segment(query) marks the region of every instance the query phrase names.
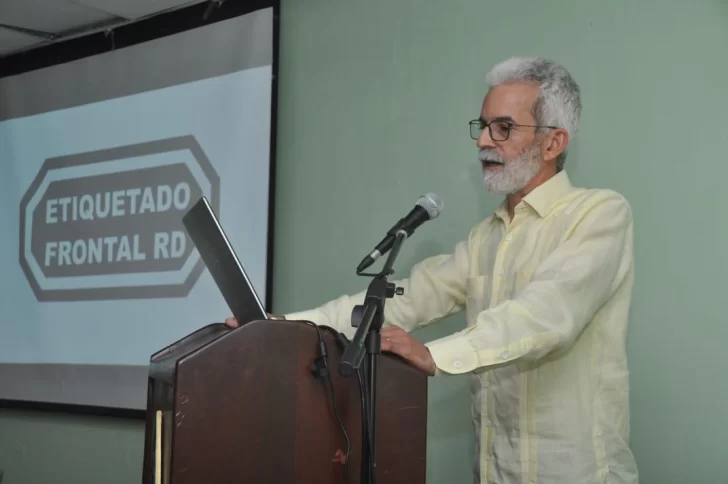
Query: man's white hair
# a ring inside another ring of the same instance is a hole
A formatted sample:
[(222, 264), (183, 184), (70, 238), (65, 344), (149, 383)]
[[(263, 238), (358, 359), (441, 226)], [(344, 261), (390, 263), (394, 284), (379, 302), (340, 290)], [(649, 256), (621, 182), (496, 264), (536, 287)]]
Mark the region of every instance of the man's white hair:
[[(533, 113), (538, 125), (545, 126), (555, 126), (566, 130), (570, 141), (574, 139), (578, 131), (581, 109), (580, 88), (566, 69), (562, 66), (548, 59), (537, 57), (513, 57), (502, 62), (493, 67), (486, 77), (486, 82), (490, 87), (513, 82), (525, 82), (537, 84), (540, 90), (540, 94), (533, 108)], [(567, 153), (565, 149), (557, 158), (557, 167), (559, 171), (563, 168)]]

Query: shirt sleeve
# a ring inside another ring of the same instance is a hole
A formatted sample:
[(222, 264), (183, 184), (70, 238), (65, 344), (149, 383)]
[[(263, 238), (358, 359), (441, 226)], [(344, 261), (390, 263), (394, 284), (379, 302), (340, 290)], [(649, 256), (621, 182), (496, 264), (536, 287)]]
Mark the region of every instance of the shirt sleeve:
[[(406, 279), (390, 281), (405, 290), (403, 294), (386, 300), (385, 309), (385, 318), (384, 325), (395, 325), (401, 327), (407, 331), (411, 331), (417, 327), (438, 320), (463, 309), (465, 302), (465, 282), (468, 277), (470, 238), (457, 244), (452, 254), (431, 257), (415, 265)], [(319, 325), (328, 325), (351, 338), (357, 330), (351, 326), (351, 315), (355, 305), (363, 304), (366, 291), (351, 295), (343, 295), (317, 308), (285, 315), (288, 320), (307, 320)]]
[(632, 217), (629, 205), (620, 195), (614, 194), (584, 210), (563, 243), (538, 266), (531, 280), (517, 297), (481, 312), (473, 325), (457, 333), (426, 344), (438, 369), (449, 374), (460, 374), (487, 367), (524, 359), (535, 361), (555, 351), (569, 346), (602, 306), (632, 274)]

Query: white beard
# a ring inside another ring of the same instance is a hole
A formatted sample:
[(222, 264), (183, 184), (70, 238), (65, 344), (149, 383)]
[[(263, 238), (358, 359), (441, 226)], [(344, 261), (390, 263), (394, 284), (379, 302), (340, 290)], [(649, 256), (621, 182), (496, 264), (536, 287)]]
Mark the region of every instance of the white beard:
[(488, 149), (482, 149), (479, 154), (479, 158), (481, 161), (485, 159), (499, 161), (505, 164), (498, 168), (483, 168), (483, 184), (488, 191), (498, 194), (507, 195), (514, 193), (524, 188), (538, 173), (541, 167), (540, 150), (539, 142), (535, 142), (532, 146), (528, 148), (512, 160), (507, 162), (493, 151)]

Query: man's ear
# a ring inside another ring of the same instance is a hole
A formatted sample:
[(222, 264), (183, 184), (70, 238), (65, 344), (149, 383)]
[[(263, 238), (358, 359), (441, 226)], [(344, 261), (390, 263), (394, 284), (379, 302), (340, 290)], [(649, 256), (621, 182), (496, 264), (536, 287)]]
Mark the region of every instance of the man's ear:
[(569, 141), (569, 136), (566, 130), (556, 128), (550, 130), (550, 132), (546, 134), (542, 143), (542, 147), (543, 159), (548, 162), (555, 162), (559, 155), (565, 151)]

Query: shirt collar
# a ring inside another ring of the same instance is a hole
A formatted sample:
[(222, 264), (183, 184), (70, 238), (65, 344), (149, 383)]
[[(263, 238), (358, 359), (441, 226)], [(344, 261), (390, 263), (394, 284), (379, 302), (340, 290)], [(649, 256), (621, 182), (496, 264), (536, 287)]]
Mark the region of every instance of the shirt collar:
[[(566, 171), (562, 170), (548, 180), (537, 187), (525, 196), (522, 201), (529, 205), (541, 218), (547, 215), (551, 209), (563, 195), (565, 195), (572, 187), (572, 185)], [(495, 213), (502, 217), (507, 217), (507, 202), (504, 200)]]
[(544, 217), (562, 196), (568, 192), (572, 186), (569, 178), (566, 172), (563, 170), (558, 173), (526, 195), (523, 199), (530, 206), (538, 213), (540, 217)]

